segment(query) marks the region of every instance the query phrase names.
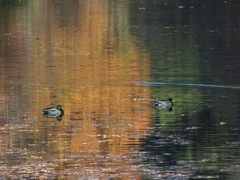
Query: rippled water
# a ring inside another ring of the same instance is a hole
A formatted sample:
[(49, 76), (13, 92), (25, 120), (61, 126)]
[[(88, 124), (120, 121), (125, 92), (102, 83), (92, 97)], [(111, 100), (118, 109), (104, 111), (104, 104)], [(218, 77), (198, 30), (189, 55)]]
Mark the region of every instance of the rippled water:
[[(239, 120), (240, 114), (238, 101), (240, 84), (239, 78), (239, 20), (238, 1), (211, 2), (146, 1), (111, 1), (95, 0), (85, 1), (79, 0), (29, 1), (1, 0), (0, 5), (0, 80), (2, 85), (0, 89), (0, 179), (238, 179), (239, 171), (239, 135), (240, 129)], [(64, 110), (63, 120), (59, 121), (55, 118), (44, 117), (42, 109), (62, 105)], [(166, 99), (172, 97), (174, 102), (173, 111), (155, 109), (153, 105), (156, 100)]]

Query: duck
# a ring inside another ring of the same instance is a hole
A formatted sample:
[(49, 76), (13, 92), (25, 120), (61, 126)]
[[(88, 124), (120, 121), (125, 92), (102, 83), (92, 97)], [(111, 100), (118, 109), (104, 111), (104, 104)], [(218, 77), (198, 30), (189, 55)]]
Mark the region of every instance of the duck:
[(48, 108), (43, 110), (44, 114), (42, 115), (49, 118), (55, 118), (60, 121), (61, 119), (62, 121), (62, 116), (64, 115), (64, 111), (62, 107), (62, 105), (57, 105), (57, 106), (56, 108), (52, 107), (54, 108)]
[(173, 104), (173, 100), (171, 97), (166, 100), (164, 100), (156, 101), (154, 106), (155, 106), (156, 109), (166, 109), (170, 111), (172, 111)]

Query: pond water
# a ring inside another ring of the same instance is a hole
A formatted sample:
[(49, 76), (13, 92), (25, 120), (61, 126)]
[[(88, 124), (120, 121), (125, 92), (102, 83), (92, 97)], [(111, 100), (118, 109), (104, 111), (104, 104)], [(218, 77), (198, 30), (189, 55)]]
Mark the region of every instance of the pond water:
[[(0, 179), (184, 179), (238, 179), (240, 174), (240, 109), (240, 72), (240, 38), (239, 34), (240, 20), (239, 2), (232, 0), (225, 1), (129, 0), (116, 1), (94, 0), (50, 0), (33, 1), (0, 0), (0, 113)], [(58, 106), (63, 105), (64, 114), (61, 121), (43, 116), (43, 109)], [(172, 111), (154, 108), (154, 101), (173, 97), (174, 103)]]

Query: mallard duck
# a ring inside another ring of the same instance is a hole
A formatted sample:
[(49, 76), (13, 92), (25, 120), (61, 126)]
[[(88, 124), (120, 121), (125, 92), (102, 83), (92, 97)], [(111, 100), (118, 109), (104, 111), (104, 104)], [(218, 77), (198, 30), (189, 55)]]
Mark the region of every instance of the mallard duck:
[(62, 117), (64, 114), (64, 112), (61, 105), (59, 105), (55, 108), (48, 108), (43, 110), (44, 113), (43, 116), (51, 118), (58, 118), (56, 119), (60, 121), (61, 119), (62, 121)]
[(168, 100), (162, 100), (155, 102), (155, 108), (160, 109), (168, 109), (170, 112), (172, 110), (173, 104), (173, 99), (171, 98), (166, 99)]

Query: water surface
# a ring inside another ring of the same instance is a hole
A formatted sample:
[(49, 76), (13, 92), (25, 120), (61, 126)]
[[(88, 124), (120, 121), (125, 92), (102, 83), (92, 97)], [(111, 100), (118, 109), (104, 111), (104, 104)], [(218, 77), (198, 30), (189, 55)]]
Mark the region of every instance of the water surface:
[[(50, 1), (6, 1), (0, 2), (0, 80), (2, 85), (0, 89), (0, 146), (1, 150), (0, 161), (0, 179), (204, 179), (237, 179), (239, 172), (239, 87), (239, 32), (238, 3), (234, 1), (210, 2), (144, 1), (127, 0), (119, 2), (98, 0)], [(63, 106), (65, 113), (62, 121), (52, 118), (42, 117), (43, 109), (59, 105)], [(154, 109), (153, 105), (155, 100), (163, 99), (174, 98), (174, 109), (170, 111)]]

